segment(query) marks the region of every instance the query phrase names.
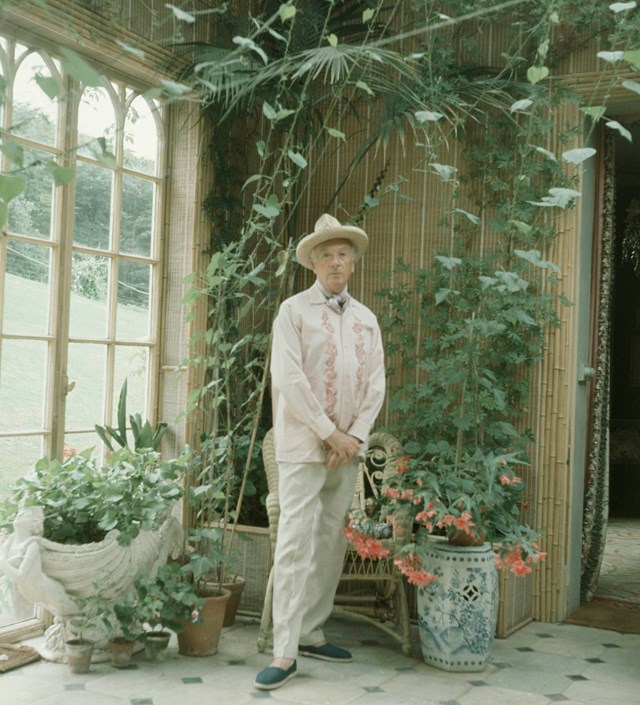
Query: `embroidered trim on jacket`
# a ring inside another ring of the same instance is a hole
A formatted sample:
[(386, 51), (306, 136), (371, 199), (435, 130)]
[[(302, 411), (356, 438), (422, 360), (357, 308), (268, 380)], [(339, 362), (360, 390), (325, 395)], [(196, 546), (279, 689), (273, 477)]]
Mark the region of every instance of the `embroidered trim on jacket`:
[(337, 351), (335, 340), (335, 330), (330, 322), (327, 312), (323, 310), (322, 317), (322, 327), (326, 335), (326, 365), (324, 377), (325, 400), (324, 401), (325, 411), (330, 419), (335, 423), (337, 422), (336, 408), (337, 398), (337, 389), (336, 385), (337, 375), (336, 367)]

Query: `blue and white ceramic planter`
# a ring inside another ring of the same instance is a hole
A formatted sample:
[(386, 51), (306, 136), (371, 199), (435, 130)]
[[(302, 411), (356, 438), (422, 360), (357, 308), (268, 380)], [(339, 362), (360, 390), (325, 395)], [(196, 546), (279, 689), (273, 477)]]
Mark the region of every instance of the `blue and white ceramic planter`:
[(424, 661), (428, 664), (447, 671), (483, 671), (491, 655), (498, 611), (498, 575), (491, 545), (487, 543), (480, 546), (457, 546), (449, 544), (446, 540), (430, 539), (420, 548), (438, 578), (418, 591), (418, 614), (420, 638)]

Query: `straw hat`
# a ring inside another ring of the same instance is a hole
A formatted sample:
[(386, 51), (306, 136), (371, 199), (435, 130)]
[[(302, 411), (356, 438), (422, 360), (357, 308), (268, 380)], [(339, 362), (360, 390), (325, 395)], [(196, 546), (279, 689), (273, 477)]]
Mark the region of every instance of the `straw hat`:
[(363, 230), (355, 226), (343, 225), (334, 217), (328, 214), (323, 214), (316, 222), (314, 231), (303, 238), (298, 244), (296, 250), (297, 258), (300, 264), (309, 269), (313, 269), (310, 256), (313, 249), (320, 244), (330, 240), (339, 239), (346, 239), (352, 243), (356, 251), (356, 261), (362, 257), (368, 246), (368, 237)]

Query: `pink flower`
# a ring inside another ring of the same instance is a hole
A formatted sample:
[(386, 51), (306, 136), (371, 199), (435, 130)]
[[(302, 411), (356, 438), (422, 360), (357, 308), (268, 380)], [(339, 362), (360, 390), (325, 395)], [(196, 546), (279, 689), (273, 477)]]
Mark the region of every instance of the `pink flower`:
[(409, 583), (418, 586), (425, 586), (438, 577), (424, 570), (419, 570), (423, 567), (418, 556), (414, 553), (409, 555), (399, 556), (394, 559), (394, 563), (401, 573), (407, 577)]
[(500, 483), (504, 486), (507, 485), (518, 484), (522, 482), (521, 478), (516, 476), (512, 477), (506, 474), (502, 474), (499, 478)]
[(191, 614), (191, 619), (193, 623), (196, 623), (198, 621), (200, 614), (198, 610), (196, 609), (194, 609)]

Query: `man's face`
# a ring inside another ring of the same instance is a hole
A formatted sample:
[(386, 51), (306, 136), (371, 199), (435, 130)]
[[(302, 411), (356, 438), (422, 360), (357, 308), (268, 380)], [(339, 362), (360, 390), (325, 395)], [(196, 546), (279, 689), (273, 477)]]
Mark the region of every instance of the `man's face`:
[(352, 245), (350, 241), (345, 239), (333, 239), (325, 242), (314, 248), (313, 255), (311, 262), (313, 270), (321, 284), (332, 293), (337, 294), (343, 290), (354, 270), (354, 265)]

